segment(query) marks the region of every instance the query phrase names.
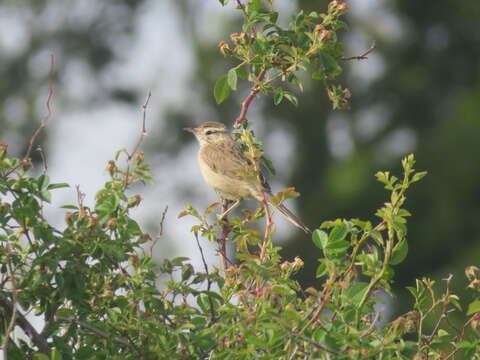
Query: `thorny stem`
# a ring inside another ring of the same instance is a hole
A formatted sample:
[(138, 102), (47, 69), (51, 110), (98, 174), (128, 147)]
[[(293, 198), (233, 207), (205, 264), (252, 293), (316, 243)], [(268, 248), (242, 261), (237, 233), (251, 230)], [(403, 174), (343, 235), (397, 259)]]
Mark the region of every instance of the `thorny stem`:
[(243, 100), (240, 113), (234, 123), (234, 129), (239, 129), (244, 121), (246, 120), (246, 116), (250, 105), (253, 100), (260, 90), (260, 86), (258, 83), (262, 81), (266, 73), (266, 69), (262, 69), (264, 70), (261, 70), (256, 80), (256, 82), (252, 87), (248, 96)]

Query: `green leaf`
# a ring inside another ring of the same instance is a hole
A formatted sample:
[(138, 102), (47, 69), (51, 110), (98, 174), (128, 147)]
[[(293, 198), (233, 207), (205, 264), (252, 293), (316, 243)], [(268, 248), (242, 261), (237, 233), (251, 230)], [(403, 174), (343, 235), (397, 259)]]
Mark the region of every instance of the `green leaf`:
[(228, 83), (228, 75), (224, 75), (218, 79), (215, 85), (214, 90), (214, 96), (217, 103), (217, 104), (221, 104), (223, 101), (227, 99), (230, 94), (231, 90), (231, 89)]
[(360, 302), (366, 291), (368, 287), (368, 283), (364, 282), (357, 282), (345, 291), (345, 295), (352, 303), (356, 305)]
[(263, 5), (261, 0), (251, 0), (249, 4), (248, 3), (249, 9), (249, 10), (254, 11), (258, 11), (262, 9), (263, 7)]
[(47, 190), (50, 190), (60, 188), (70, 187), (70, 185), (66, 183), (54, 183), (56, 184), (52, 184), (48, 185)]
[(325, 249), (328, 243), (328, 234), (321, 230), (319, 230), (318, 229), (314, 231), (312, 235), (312, 239), (314, 243), (317, 247), (321, 249)]
[(276, 92), (275, 91), (274, 98), (274, 105), (278, 105), (282, 102), (284, 95), (283, 91), (281, 90)]
[(49, 191), (45, 190), (43, 192), (42, 190), (39, 194), (40, 199), (45, 201), (49, 203), (51, 202), (51, 193)]
[(74, 205), (62, 205), (64, 206), (60, 206), (60, 208), (67, 209), (69, 209), (78, 210), (78, 206)]
[(471, 315), (477, 312), (480, 312), (480, 300), (476, 300), (474, 301), (468, 305), (467, 315)]
[(292, 94), (293, 93), (288, 92), (284, 92), (283, 95), (286, 99), (290, 101), (293, 105), (298, 106), (298, 101), (297, 97)]
[(50, 360), (48, 356), (44, 354), (40, 353), (36, 353), (34, 359), (37, 360)]
[(233, 68), (228, 71), (228, 73), (227, 78), (229, 87), (233, 90), (237, 90), (237, 73), (235, 68)]
[(339, 65), (335, 59), (335, 58), (328, 54), (322, 53), (320, 57), (320, 60), (322, 65), (325, 70), (325, 73), (326, 77), (332, 79), (338, 76), (342, 72), (342, 68)]
[(319, 278), (323, 276), (327, 273), (327, 269), (325, 264), (323, 262), (321, 263), (320, 263), (316, 270), (316, 278)]
[(275, 285), (273, 286), (272, 287), (272, 292), (279, 295), (295, 295), (295, 291), (285, 285)]
[(38, 179), (37, 181), (38, 187), (40, 191), (47, 189), (48, 185), (50, 181), (49, 177), (46, 175), (41, 175)]
[(335, 226), (333, 230), (332, 229), (330, 233), (329, 240), (332, 242), (336, 242), (345, 238), (348, 233), (348, 229), (346, 225), (347, 224), (342, 223), (341, 225)]
[(59, 350), (55, 348), (53, 348), (51, 354), (51, 360), (62, 360), (62, 356)]
[(390, 262), (391, 265), (396, 265), (402, 262), (406, 257), (408, 253), (408, 245), (407, 241), (403, 239), (393, 247), (392, 256)]

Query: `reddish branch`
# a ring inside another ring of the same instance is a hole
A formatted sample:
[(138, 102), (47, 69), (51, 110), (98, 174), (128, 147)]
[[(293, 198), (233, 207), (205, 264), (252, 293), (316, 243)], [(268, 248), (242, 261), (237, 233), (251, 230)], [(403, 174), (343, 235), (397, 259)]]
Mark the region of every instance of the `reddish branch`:
[(361, 60), (368, 59), (368, 55), (372, 52), (373, 52), (376, 47), (376, 43), (374, 40), (371, 46), (367, 51), (362, 54), (357, 56), (347, 57), (343, 57), (340, 59), (344, 61), (357, 60)]
[(260, 90), (260, 85), (257, 83), (262, 81), (266, 73), (266, 69), (263, 69), (259, 74), (256, 80), (256, 82), (252, 87), (248, 96), (243, 100), (240, 113), (234, 123), (234, 129), (239, 129), (242, 123), (246, 120), (246, 116), (250, 105), (253, 100)]

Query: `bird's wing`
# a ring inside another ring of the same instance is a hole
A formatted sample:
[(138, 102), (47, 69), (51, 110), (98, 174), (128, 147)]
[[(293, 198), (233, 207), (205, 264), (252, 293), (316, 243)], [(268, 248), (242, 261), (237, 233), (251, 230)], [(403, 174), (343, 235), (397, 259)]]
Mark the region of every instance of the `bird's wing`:
[[(235, 143), (225, 142), (223, 143), (209, 144), (204, 146), (200, 152), (200, 156), (204, 162), (208, 165), (211, 170), (217, 173), (239, 180), (243, 180), (245, 176), (242, 176), (242, 170), (247, 170), (247, 167), (251, 164), (250, 160), (245, 157), (240, 147)], [(263, 189), (269, 193), (270, 193), (270, 187), (263, 174), (264, 173), (260, 173), (260, 178)]]

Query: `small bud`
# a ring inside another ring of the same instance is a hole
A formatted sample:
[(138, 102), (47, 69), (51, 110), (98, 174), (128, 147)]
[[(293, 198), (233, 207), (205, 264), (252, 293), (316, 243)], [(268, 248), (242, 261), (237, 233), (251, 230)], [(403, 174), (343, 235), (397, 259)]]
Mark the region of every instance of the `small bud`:
[(139, 205), (142, 200), (141, 196), (137, 194), (130, 197), (128, 201), (128, 207), (135, 207)]
[(320, 24), (317, 24), (315, 27), (315, 31), (317, 32), (321, 32), (321, 31), (325, 30), (325, 29), (324, 25)]
[(110, 230), (114, 230), (117, 226), (117, 219), (115, 218), (110, 218), (107, 222), (107, 226)]
[(480, 270), (478, 267), (474, 266), (467, 266), (469, 267), (465, 268), (465, 274), (468, 279), (469, 280), (471, 281), (480, 278)]
[(228, 54), (230, 51), (229, 45), (224, 41), (220, 41), (218, 44), (220, 51), (224, 56)]
[(345, 99), (350, 99), (351, 97), (351, 93), (349, 89), (347, 88), (346, 87), (343, 91), (344, 100)]
[(299, 257), (297, 257), (299, 256), (295, 257), (293, 265), (294, 265), (294, 270), (297, 271), (301, 269), (302, 267), (303, 269), (304, 264), (303, 260)]
[(32, 168), (33, 166), (32, 160), (31, 158), (27, 158), (22, 161), (22, 168), (25, 172)]
[(112, 177), (113, 177), (117, 170), (117, 168), (116, 164), (114, 160), (110, 160), (107, 162), (107, 166), (106, 169)]
[(144, 152), (136, 152), (134, 156), (134, 164), (138, 166), (139, 165), (144, 162)]
[(139, 241), (140, 243), (144, 243), (151, 240), (151, 236), (147, 233), (143, 233), (140, 237)]
[(473, 282), (472, 280), (468, 286), (468, 288), (475, 289), (480, 289), (480, 279), (474, 279)]
[(349, 8), (349, 7), (346, 3), (342, 2), (342, 3), (338, 5), (338, 8), (342, 13), (348, 10)]
[(332, 40), (332, 36), (330, 32), (327, 30), (322, 30), (319, 35), (319, 40), (321, 41), (325, 39), (330, 40)]
[(92, 216), (92, 217), (89, 218), (88, 225), (86, 225), (90, 228), (93, 228), (94, 227), (98, 224), (98, 220), (97, 218)]
[(74, 221), (74, 214), (71, 212), (66, 212), (64, 216), (65, 221), (69, 226), (73, 225)]
[(6, 157), (8, 145), (5, 143), (0, 143), (0, 160), (2, 160)]
[(130, 255), (130, 262), (135, 265), (136, 264), (138, 264), (139, 258), (138, 254), (136, 253), (132, 253), (134, 254)]

